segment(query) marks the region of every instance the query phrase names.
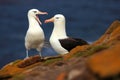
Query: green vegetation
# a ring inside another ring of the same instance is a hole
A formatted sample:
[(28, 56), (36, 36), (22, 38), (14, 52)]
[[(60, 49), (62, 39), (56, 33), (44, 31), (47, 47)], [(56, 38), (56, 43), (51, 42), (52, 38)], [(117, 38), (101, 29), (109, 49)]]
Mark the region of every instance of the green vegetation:
[(12, 78), (12, 80), (24, 80), (25, 76), (22, 74), (18, 75), (17, 75)]
[(98, 52), (108, 48), (110, 46), (104, 45), (106, 44), (101, 44), (101, 45), (89, 47), (87, 50), (82, 52), (77, 52), (79, 53), (75, 54), (76, 57), (83, 56), (88, 56), (94, 54), (96, 52)]
[(17, 60), (13, 62), (12, 61), (12, 65), (15, 65), (21, 61), (22, 60)]
[(54, 58), (56, 59), (52, 59), (46, 60), (43, 64), (43, 65), (47, 65), (60, 61), (64, 59), (60, 58)]

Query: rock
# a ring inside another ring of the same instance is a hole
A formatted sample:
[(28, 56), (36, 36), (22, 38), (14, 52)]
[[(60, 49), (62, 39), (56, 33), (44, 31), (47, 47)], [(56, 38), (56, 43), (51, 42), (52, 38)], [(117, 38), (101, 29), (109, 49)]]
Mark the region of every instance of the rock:
[[(100, 45), (97, 43), (104, 44), (102, 43), (103, 41), (106, 46), (107, 45), (110, 47), (108, 48), (107, 48), (103, 50), (102, 50), (99, 52), (94, 53), (94, 55), (89, 58), (87, 62), (88, 62), (88, 66), (93, 73), (96, 74), (97, 74), (98, 77), (103, 78), (113, 77), (119, 75), (120, 71), (120, 50), (119, 52), (120, 46), (120, 23), (119, 21), (115, 21), (100, 39), (97, 39), (99, 40), (95, 42), (94, 45)], [(108, 34), (110, 35), (108, 39), (107, 37), (106, 35), (107, 35)], [(104, 40), (107, 38), (107, 40), (105, 43)]]
[(60, 73), (56, 80), (66, 80), (67, 78), (67, 73), (65, 72), (61, 72), (63, 73)]
[(94, 55), (89, 58), (87, 62), (88, 62), (89, 69), (90, 68), (93, 72), (93, 73), (98, 75), (98, 76), (102, 78), (106, 77), (115, 76), (119, 74), (120, 72), (120, 49), (119, 51), (120, 47), (120, 42), (118, 43), (117, 43), (109, 48), (104, 50), (100, 52), (98, 52)]
[(70, 63), (66, 66), (66, 70), (65, 68), (64, 72), (60, 73), (57, 78), (57, 80), (95, 80), (95, 79), (91, 72), (87, 69), (86, 64), (86, 59), (84, 58), (74, 58), (70, 59), (67, 63)]
[(73, 56), (79, 52), (85, 51), (89, 46), (90, 45), (84, 45), (82, 46), (78, 46), (70, 51), (70, 53), (63, 56), (64, 60), (67, 60), (73, 57), (75, 57)]
[(116, 20), (117, 21), (114, 21), (103, 35), (96, 41), (91, 45), (95, 45), (99, 44), (97, 45), (108, 42), (109, 39), (110, 41), (110, 38), (116, 37), (112, 35), (115, 34), (119, 35), (119, 30), (120, 32), (119, 28), (120, 30), (119, 26), (120, 28), (120, 21)]
[(28, 59), (24, 60), (18, 60), (9, 64), (8, 64), (1, 69), (0, 72), (0, 80), (120, 80), (120, 49), (120, 21), (114, 21), (105, 33), (96, 41), (90, 45), (78, 46), (70, 51), (71, 52), (63, 56), (52, 56), (46, 57), (43, 59), (42, 59), (38, 56), (33, 56)]
[(38, 55), (30, 57), (29, 58), (22, 61), (17, 65), (19, 68), (23, 68), (31, 65), (38, 62), (42, 61), (41, 57)]
[(12, 77), (21, 72), (25, 70), (23, 69), (21, 69), (17, 67), (17, 63), (18, 63), (22, 60), (17, 60), (13, 62), (8, 64), (1, 69), (0, 72), (0, 80), (7, 80), (7, 79)]

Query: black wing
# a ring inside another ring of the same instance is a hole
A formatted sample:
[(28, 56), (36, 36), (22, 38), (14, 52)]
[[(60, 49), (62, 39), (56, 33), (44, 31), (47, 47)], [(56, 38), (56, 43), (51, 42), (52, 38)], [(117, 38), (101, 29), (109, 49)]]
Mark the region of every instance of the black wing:
[(59, 39), (60, 42), (62, 46), (63, 47), (69, 51), (79, 45), (82, 46), (80, 45), (85, 45), (89, 44), (85, 41), (81, 39), (75, 38), (67, 38), (63, 39)]

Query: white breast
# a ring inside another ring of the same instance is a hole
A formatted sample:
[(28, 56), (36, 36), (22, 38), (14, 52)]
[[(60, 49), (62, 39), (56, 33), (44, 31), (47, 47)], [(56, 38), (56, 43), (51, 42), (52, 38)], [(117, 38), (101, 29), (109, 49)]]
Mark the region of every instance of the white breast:
[(37, 49), (41, 49), (44, 44), (44, 33), (42, 29), (41, 30), (40, 26), (36, 26), (34, 27), (29, 27), (29, 28), (26, 35), (25, 40), (25, 45), (27, 49), (36, 48)]
[[(59, 39), (63, 39), (67, 38), (65, 27), (65, 20), (64, 16), (59, 15), (55, 15), (57, 16), (54, 16), (54, 26), (50, 39), (50, 43), (54, 50), (59, 54), (67, 54), (68, 52), (69, 51), (64, 48), (62, 46), (59, 41)], [(56, 18), (59, 17), (59, 19)]]
[(58, 39), (54, 37), (51, 37), (50, 39), (50, 43), (53, 48), (58, 54), (63, 54), (61, 55), (66, 54), (69, 52), (67, 50), (62, 47)]

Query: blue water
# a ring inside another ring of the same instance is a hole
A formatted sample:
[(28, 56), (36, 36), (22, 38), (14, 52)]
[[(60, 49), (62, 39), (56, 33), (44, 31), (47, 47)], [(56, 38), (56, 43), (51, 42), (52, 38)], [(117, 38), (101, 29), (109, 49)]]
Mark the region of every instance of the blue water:
[[(0, 51), (0, 67), (1, 67), (6, 64), (17, 59), (23, 59), (25, 56), (24, 37), (28, 28), (27, 11), (32, 8), (36, 8), (42, 11), (46, 11), (50, 14), (49, 15), (39, 16), (42, 22), (44, 22), (45, 19), (53, 17), (56, 14), (60, 13), (65, 15), (66, 19), (66, 24), (67, 34), (72, 37), (82, 38), (86, 40), (86, 41), (93, 42), (99, 38), (106, 30), (113, 21), (116, 20), (120, 19), (120, 0), (65, 0), (20, 0), (0, 0)], [(53, 24), (51, 23), (47, 24), (43, 24), (42, 27), (45, 33), (46, 39), (47, 40), (49, 40), (50, 34), (51, 36), (52, 28)], [(44, 56), (51, 55), (55, 55), (56, 53), (49, 47), (43, 49), (42, 53)], [(36, 53), (33, 49), (31, 52), (30, 50), (30, 55), (36, 55), (37, 51)]]

